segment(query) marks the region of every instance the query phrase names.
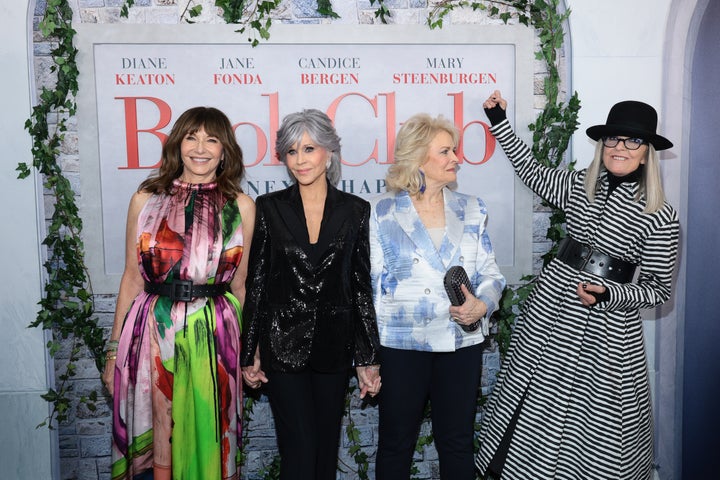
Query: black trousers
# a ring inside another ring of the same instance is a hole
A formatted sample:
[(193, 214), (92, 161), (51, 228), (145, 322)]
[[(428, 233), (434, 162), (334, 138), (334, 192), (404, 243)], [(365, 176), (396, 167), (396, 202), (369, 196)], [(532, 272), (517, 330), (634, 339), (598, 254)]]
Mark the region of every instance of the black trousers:
[(297, 373), (269, 373), (267, 386), (269, 400), (275, 423), (279, 450), (281, 459), (280, 480), (335, 480), (337, 473), (337, 462), (341, 423), (344, 412), (344, 400), (348, 385), (348, 371), (337, 373), (318, 373), (311, 371)]
[(441, 480), (475, 480), (473, 444), (474, 423), (477, 406), (478, 390), (481, 378), (483, 345), (477, 345), (450, 352), (436, 353), (394, 349), (381, 347), (381, 366), (382, 388), (379, 397), (379, 441), (376, 465), (376, 480), (409, 480), (415, 445), (428, 397), (431, 403), (431, 416), (434, 441), (439, 457)]

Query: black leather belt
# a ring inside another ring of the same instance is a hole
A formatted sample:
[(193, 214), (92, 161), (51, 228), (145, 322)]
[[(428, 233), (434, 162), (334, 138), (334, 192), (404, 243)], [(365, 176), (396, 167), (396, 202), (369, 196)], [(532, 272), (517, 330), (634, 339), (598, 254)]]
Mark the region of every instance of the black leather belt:
[(194, 285), (191, 280), (173, 280), (172, 283), (157, 283), (145, 282), (145, 292), (169, 297), (173, 301), (190, 302), (193, 298), (204, 297), (214, 297), (222, 295), (229, 290), (229, 283)]
[(592, 249), (589, 245), (577, 241), (568, 236), (561, 241), (558, 250), (557, 258), (569, 266), (578, 270), (591, 273), (618, 283), (630, 283), (634, 276), (637, 266), (629, 262), (622, 260)]

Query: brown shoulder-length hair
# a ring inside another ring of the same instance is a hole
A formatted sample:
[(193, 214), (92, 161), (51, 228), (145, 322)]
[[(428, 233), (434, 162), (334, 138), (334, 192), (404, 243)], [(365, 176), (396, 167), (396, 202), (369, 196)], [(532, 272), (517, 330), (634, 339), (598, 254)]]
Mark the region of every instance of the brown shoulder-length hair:
[(147, 179), (140, 184), (138, 191), (143, 192), (172, 194), (173, 181), (181, 176), (183, 169), (183, 164), (181, 158), (181, 143), (187, 135), (195, 133), (202, 127), (209, 136), (217, 137), (223, 148), (223, 157), (216, 171), (216, 181), (219, 190), (226, 198), (235, 198), (242, 191), (240, 182), (244, 174), (243, 156), (242, 151), (237, 142), (233, 128), (227, 116), (221, 111), (214, 107), (193, 107), (182, 113), (175, 123), (162, 149), (161, 164)]

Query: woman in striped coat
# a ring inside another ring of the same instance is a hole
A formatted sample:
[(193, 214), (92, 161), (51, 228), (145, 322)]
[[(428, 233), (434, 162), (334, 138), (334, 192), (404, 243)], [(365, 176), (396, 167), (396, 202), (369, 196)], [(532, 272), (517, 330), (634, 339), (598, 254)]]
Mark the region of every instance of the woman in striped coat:
[(530, 149), (516, 137), (505, 116), (506, 102), (496, 90), (483, 105), (493, 125), (491, 130), (512, 163), (519, 178), (537, 194), (566, 213), (568, 238), (560, 246), (558, 256), (543, 270), (518, 319), (509, 350), (481, 424), (481, 447), (475, 462), (484, 478), (521, 479), (649, 479), (653, 455), (653, 431), (649, 382), (639, 309), (655, 307), (669, 299), (677, 250), (679, 226), (676, 211), (664, 200), (656, 151), (672, 147), (672, 143), (655, 133), (658, 116), (652, 106), (631, 100), (614, 105), (605, 124), (588, 128), (587, 135), (598, 142), (594, 160), (586, 170), (570, 171), (546, 168), (534, 160)]

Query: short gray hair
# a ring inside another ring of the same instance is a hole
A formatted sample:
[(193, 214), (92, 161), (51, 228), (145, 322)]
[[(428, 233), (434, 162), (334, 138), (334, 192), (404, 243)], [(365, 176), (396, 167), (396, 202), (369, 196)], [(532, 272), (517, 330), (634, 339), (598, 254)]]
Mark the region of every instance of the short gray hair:
[(335, 186), (341, 179), (341, 150), (340, 139), (329, 117), (318, 109), (305, 109), (299, 112), (291, 113), (284, 118), (277, 134), (275, 149), (279, 160), (286, 164), (286, 153), (302, 139), (303, 134), (307, 133), (313, 141), (323, 148), (331, 152), (330, 165), (327, 169), (326, 176), (331, 185)]

